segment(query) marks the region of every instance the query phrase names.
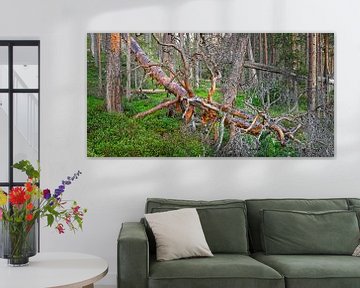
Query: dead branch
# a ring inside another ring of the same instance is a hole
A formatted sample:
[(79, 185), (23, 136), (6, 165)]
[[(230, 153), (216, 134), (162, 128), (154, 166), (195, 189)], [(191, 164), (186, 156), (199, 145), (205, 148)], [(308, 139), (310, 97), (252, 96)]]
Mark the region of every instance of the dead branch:
[(139, 113), (134, 116), (136, 118), (142, 118), (157, 111), (175, 104), (179, 101), (178, 99), (174, 99), (172, 100), (168, 100), (170, 101), (163, 102), (152, 108), (146, 111)]
[(223, 141), (224, 131), (224, 125), (227, 114), (225, 112), (221, 119), (220, 123), (219, 132), (219, 138), (218, 143), (216, 148), (216, 152), (218, 152), (220, 149)]
[(190, 71), (189, 63), (188, 62), (186, 58), (185, 54), (183, 50), (183, 47), (178, 47), (177, 45), (170, 43), (165, 43), (161, 42), (152, 32), (152, 35), (155, 40), (158, 44), (159, 45), (167, 47), (171, 47), (174, 49), (179, 53), (183, 63), (184, 67), (183, 71), (184, 77), (183, 83), (180, 82), (185, 89), (188, 93), (190, 97), (193, 97), (195, 94), (190, 86), (190, 81), (188, 71)]

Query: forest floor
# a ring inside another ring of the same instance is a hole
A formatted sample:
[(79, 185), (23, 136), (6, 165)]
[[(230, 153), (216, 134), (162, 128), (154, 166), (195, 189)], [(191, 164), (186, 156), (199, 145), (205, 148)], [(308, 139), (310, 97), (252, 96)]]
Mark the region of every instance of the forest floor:
[[(105, 108), (104, 99), (95, 96), (97, 88), (97, 70), (93, 62), (88, 62), (87, 127), (87, 157), (206, 157), (229, 156), (224, 153), (216, 153), (213, 145), (208, 141), (204, 141), (204, 135), (201, 131), (191, 132), (184, 125), (180, 114), (169, 118), (167, 109), (158, 111), (141, 119), (136, 119), (132, 116), (154, 107), (168, 97), (175, 97), (162, 93), (136, 96), (128, 102), (123, 96), (123, 103), (124, 113), (108, 113)], [(249, 156), (266, 157), (299, 157), (297, 149), (291, 145), (283, 147), (274, 135), (269, 135), (258, 142), (255, 153)], [(206, 98), (209, 83), (203, 82), (201, 88), (196, 91), (196, 95)], [(245, 109), (245, 94), (239, 94), (236, 99), (235, 107)], [(271, 108), (270, 113), (275, 116), (286, 112), (286, 107), (278, 105)], [(250, 145), (255, 140), (253, 136), (244, 135), (244, 141)], [(212, 99), (221, 102), (221, 95), (217, 90)], [(223, 146), (226, 145), (229, 135), (229, 131), (225, 130)], [(252, 104), (259, 105), (259, 100), (255, 97)]]

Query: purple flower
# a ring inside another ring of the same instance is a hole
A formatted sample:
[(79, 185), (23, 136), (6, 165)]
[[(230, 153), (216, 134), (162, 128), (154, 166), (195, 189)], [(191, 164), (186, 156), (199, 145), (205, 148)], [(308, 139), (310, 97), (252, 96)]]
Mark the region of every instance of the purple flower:
[(43, 192), (43, 196), (46, 200), (50, 198), (51, 197), (51, 193), (49, 189), (44, 189)]
[(77, 172), (73, 174), (75, 175), (71, 176), (73, 177), (69, 176), (65, 179), (67, 180), (62, 180), (61, 184), (59, 185), (57, 189), (55, 189), (54, 193), (54, 197), (59, 200), (61, 194), (65, 191), (66, 187), (64, 186), (69, 185), (75, 180), (79, 178), (78, 177), (83, 173), (80, 171)]
[(60, 195), (65, 191), (61, 189), (55, 189), (54, 196), (54, 197), (58, 199)]

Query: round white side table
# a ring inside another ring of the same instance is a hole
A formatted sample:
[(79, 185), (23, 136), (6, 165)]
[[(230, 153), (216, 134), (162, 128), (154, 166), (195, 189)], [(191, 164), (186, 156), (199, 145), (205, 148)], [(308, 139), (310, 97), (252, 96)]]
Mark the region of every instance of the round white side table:
[(29, 265), (21, 267), (9, 267), (5, 259), (0, 259), (0, 287), (3, 288), (82, 288), (94, 288), (93, 284), (105, 276), (108, 271), (108, 265), (106, 261), (99, 257), (85, 254), (64, 252), (64, 253), (56, 252), (58, 253), (39, 253), (35, 256), (30, 258)]

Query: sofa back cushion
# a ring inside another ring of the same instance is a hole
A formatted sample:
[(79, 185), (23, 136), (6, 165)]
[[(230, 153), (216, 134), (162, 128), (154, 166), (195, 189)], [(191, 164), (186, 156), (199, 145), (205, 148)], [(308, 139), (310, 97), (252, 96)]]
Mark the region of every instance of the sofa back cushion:
[(360, 236), (357, 217), (355, 212), (344, 210), (336, 211), (314, 212), (293, 211), (285, 210), (262, 210), (262, 236), (263, 248), (266, 254), (274, 255), (279, 254), (297, 255), (298, 254), (318, 254), (341, 255), (352, 255), (359, 242), (359, 236)]
[[(184, 208), (196, 208), (199, 216), (204, 234), (211, 251), (214, 253), (228, 253), (247, 254), (249, 253), (249, 249), (247, 233), (247, 216), (245, 202), (241, 200), (227, 200), (205, 201), (182, 200), (155, 198), (151, 198), (147, 200), (146, 207), (146, 213), (151, 213), (162, 212)], [(154, 244), (154, 239), (149, 229), (147, 229), (149, 237), (150, 244), (153, 250)]]
[(248, 215), (247, 219), (248, 221), (249, 227), (250, 245), (253, 252), (263, 251), (261, 243), (261, 214), (261, 210), (269, 209), (278, 210), (286, 210), (309, 211), (319, 211), (342, 210), (348, 210), (348, 205), (346, 199), (256, 199), (252, 200), (246, 200), (247, 211)]
[(352, 206), (360, 206), (360, 198), (348, 198), (347, 201), (348, 201), (348, 205), (351, 207)]
[(359, 227), (360, 229), (360, 199), (356, 198), (348, 198), (347, 201), (348, 199), (349, 210), (351, 211), (355, 211), (357, 215)]

